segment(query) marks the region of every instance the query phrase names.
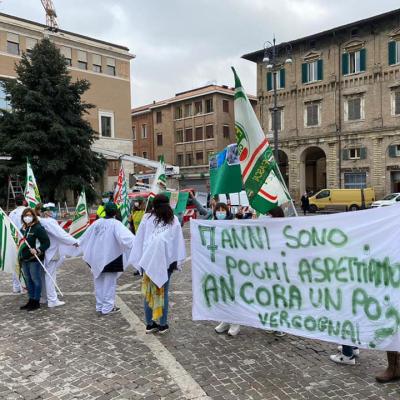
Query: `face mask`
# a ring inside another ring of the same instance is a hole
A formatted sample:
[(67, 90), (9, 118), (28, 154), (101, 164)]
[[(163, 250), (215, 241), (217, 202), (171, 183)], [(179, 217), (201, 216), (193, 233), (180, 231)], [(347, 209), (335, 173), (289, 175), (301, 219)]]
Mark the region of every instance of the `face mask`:
[(226, 212), (221, 212), (217, 211), (216, 213), (216, 217), (218, 220), (222, 220), (226, 219)]
[(29, 225), (31, 222), (32, 224), (33, 218), (32, 216), (31, 216), (25, 216), (23, 219), (25, 223)]
[(138, 208), (139, 207), (139, 203), (137, 202), (135, 202), (134, 205), (134, 207)]

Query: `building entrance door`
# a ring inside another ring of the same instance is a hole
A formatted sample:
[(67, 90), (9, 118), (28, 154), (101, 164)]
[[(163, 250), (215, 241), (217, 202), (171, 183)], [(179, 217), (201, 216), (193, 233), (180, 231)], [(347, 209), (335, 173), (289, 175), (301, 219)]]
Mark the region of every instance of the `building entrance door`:
[(326, 154), (321, 148), (317, 147), (310, 147), (304, 151), (301, 158), (303, 171), (301, 171), (301, 187), (303, 192), (305, 191), (315, 193), (322, 189), (326, 188), (327, 183), (326, 176)]
[(400, 192), (400, 171), (391, 171), (391, 191), (395, 193), (396, 193)]

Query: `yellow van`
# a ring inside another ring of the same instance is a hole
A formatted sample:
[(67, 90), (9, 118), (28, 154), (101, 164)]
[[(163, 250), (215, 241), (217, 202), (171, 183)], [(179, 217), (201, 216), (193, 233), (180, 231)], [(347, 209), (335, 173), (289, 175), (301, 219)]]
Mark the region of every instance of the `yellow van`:
[(355, 211), (364, 208), (369, 208), (375, 200), (375, 193), (373, 188), (367, 188), (363, 189), (323, 189), (309, 198), (310, 207), (309, 208), (310, 212), (314, 212), (328, 208), (343, 209), (351, 211)]

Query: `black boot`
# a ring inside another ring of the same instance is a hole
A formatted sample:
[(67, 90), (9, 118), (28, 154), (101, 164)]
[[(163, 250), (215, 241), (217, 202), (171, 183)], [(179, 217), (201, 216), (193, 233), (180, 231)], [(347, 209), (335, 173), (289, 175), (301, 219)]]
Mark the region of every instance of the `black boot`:
[(28, 313), (29, 311), (33, 311), (39, 309), (40, 309), (40, 301), (38, 300), (32, 300), (31, 307), (30, 305), (27, 309)]
[(25, 305), (20, 307), (20, 310), (25, 310), (31, 307), (32, 303), (35, 300), (30, 299), (29, 300)]

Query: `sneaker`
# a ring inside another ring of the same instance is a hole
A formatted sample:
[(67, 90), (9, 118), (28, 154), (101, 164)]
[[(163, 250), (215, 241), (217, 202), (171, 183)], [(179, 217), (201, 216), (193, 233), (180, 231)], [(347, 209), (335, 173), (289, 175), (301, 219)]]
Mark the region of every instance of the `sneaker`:
[(275, 331), (275, 336), (280, 337), (286, 336), (286, 333), (281, 331)]
[(329, 358), (336, 363), (340, 364), (351, 365), (355, 365), (355, 356), (349, 357), (346, 356), (341, 353), (337, 353), (339, 354), (329, 356), (331, 357)]
[(63, 301), (57, 300), (57, 301), (53, 303), (49, 303), (48, 306), (48, 308), (53, 308), (65, 305), (65, 302)]
[(268, 334), (273, 334), (276, 332), (272, 330), (266, 330), (264, 331)]
[(231, 336), (237, 336), (239, 334), (240, 330), (240, 325), (235, 324), (231, 324), (229, 329), (228, 331), (228, 335)]
[(120, 312), (120, 308), (115, 306), (114, 306), (112, 310), (110, 312), (106, 313), (102, 313), (102, 315), (107, 315), (114, 314)]
[(223, 333), (229, 330), (230, 326), (230, 324), (223, 322), (222, 322), (216, 327), (215, 328), (215, 332), (219, 334)]
[[(359, 357), (360, 353), (360, 352), (359, 348), (353, 348), (353, 354), (355, 357)], [(342, 349), (343, 349), (342, 345), (339, 345), (337, 348), (340, 353), (342, 353)]]
[(164, 334), (165, 334), (169, 332), (169, 328), (168, 323), (167, 325), (161, 326), (159, 326), (158, 333), (163, 335)]
[(158, 331), (160, 327), (159, 326), (157, 323), (153, 322), (152, 324), (146, 326), (146, 334), (148, 334), (153, 333)]

